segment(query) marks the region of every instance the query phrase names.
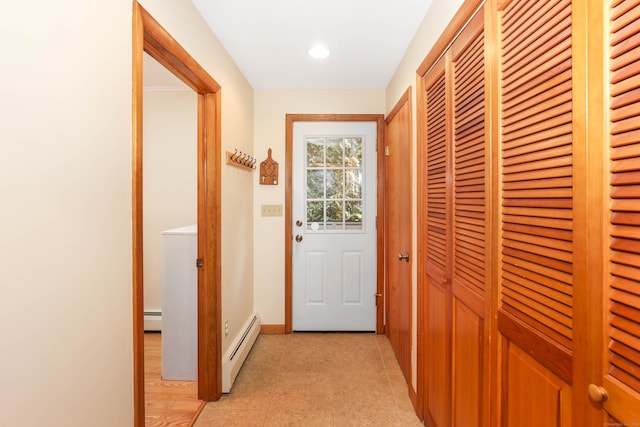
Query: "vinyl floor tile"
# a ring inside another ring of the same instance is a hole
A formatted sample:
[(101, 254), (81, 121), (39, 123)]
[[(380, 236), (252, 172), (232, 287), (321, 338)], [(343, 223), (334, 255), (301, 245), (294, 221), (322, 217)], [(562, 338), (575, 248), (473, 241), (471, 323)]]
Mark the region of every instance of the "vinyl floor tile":
[(288, 335), (261, 335), (256, 342), (229, 394), (224, 395), (220, 401), (208, 403), (196, 422), (195, 427), (208, 427), (222, 425), (237, 426), (241, 419), (249, 425), (271, 426), (338, 427), (359, 426), (404, 427), (422, 425), (415, 415), (409, 396), (407, 386), (387, 338), (383, 336), (372, 334), (336, 334), (297, 333)]

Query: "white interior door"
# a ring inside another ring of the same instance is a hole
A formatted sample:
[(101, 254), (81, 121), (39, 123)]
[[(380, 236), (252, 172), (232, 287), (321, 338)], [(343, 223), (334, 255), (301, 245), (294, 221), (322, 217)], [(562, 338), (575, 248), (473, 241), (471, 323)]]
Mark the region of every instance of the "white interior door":
[(292, 326), (294, 331), (376, 331), (376, 152), (377, 122), (295, 122), (293, 129), (292, 189), (293, 193), (293, 287)]

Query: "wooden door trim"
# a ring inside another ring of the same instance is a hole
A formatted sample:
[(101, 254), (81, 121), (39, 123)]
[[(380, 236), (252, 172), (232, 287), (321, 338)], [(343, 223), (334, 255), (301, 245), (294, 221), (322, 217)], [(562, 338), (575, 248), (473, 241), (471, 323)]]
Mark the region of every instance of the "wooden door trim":
[(418, 77), (424, 77), (445, 53), (456, 39), (469, 21), (477, 12), (486, 0), (465, 0), (459, 9), (422, 62), (416, 72)]
[(198, 94), (198, 127), (197, 131), (198, 157), (198, 254), (205, 264), (198, 277), (198, 398), (206, 401), (217, 400), (221, 395), (221, 342), (218, 332), (220, 323), (221, 267), (220, 132), (220, 86), (139, 3), (133, 1), (132, 44), (132, 259), (134, 382), (134, 425), (141, 427), (145, 425), (143, 291), (143, 192), (142, 171), (143, 123), (142, 119), (143, 79), (142, 57), (144, 51), (178, 77)]
[(411, 102), (411, 96), (412, 94), (411, 87), (410, 85), (399, 99), (391, 111), (390, 111), (385, 120), (386, 124), (388, 125), (407, 102)]
[[(292, 334), (292, 286), (293, 282), (292, 263), (293, 234), (292, 225), (292, 159), (293, 137), (293, 126), (295, 122), (377, 122), (377, 207), (376, 211), (377, 219), (377, 248), (376, 263), (378, 267), (376, 272), (377, 288), (376, 292), (381, 295), (384, 291), (384, 272), (382, 268), (384, 261), (384, 143), (386, 125), (383, 114), (287, 114), (285, 120), (285, 253), (285, 334)], [(383, 310), (383, 304), (376, 304), (376, 333), (384, 333)]]
[[(425, 421), (425, 391), (426, 385), (424, 379), (426, 368), (426, 356), (427, 350), (425, 344), (426, 324), (426, 293), (421, 287), (425, 285), (426, 266), (424, 262), (426, 253), (425, 246), (418, 241), (416, 258), (417, 268), (417, 289), (416, 300), (417, 304), (416, 345), (416, 400), (415, 409), (419, 419)], [(426, 223), (423, 219), (426, 214), (426, 208), (423, 206), (426, 198), (422, 196), (425, 189), (426, 172), (420, 159), (426, 155), (426, 137), (424, 133), (426, 129), (425, 121), (427, 116), (426, 108), (424, 106), (426, 101), (424, 76), (418, 75), (416, 79), (416, 99), (417, 105), (416, 114), (417, 142), (416, 155), (418, 159), (416, 191), (417, 203), (417, 240), (426, 235)]]

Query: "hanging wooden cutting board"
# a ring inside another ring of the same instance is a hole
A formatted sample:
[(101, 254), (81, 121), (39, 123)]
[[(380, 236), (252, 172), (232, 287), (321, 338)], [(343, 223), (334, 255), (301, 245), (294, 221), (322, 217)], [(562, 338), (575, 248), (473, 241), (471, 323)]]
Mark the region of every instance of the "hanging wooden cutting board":
[(273, 151), (269, 147), (268, 152), (268, 158), (260, 163), (260, 184), (265, 185), (277, 185), (278, 181), (278, 163), (273, 160), (271, 156)]

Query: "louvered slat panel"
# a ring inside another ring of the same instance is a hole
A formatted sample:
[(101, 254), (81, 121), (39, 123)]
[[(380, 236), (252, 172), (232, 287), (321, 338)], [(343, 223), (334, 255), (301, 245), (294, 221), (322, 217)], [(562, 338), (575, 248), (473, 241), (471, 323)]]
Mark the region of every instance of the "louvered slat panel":
[(640, 392), (640, 299), (640, 1), (625, 1), (615, 5), (612, 11), (612, 27), (610, 69), (611, 75), (611, 152), (611, 216), (610, 262), (609, 323), (609, 374), (636, 392)]
[(520, 242), (528, 244), (532, 244), (550, 249), (554, 249), (558, 251), (558, 255), (566, 253), (571, 251), (571, 246), (570, 242), (562, 241), (558, 241), (557, 239), (553, 239), (538, 235), (535, 236), (530, 234), (516, 233), (509, 231), (503, 231), (503, 237), (504, 237), (512, 242)]
[(538, 304), (541, 300), (544, 304), (540, 306), (543, 311), (545, 307), (551, 307), (554, 311), (551, 315), (555, 319), (561, 322), (568, 327), (571, 314), (571, 307), (555, 299), (553, 295), (549, 295), (545, 293), (541, 293), (529, 288), (526, 288), (512, 281), (512, 288), (508, 292), (516, 292), (525, 296), (534, 304)]
[[(524, 58), (531, 58), (543, 55), (545, 51), (539, 49), (539, 45), (535, 45), (542, 39), (546, 42), (556, 37), (566, 31), (567, 25), (562, 23), (570, 14), (569, 4), (570, 0), (555, 0), (544, 2), (534, 2), (531, 9), (521, 16), (521, 18), (512, 25), (518, 26), (513, 32), (508, 30), (503, 32), (503, 41), (513, 46), (508, 52), (505, 52), (502, 58), (504, 63), (507, 67), (520, 62)], [(557, 43), (551, 43), (547, 46), (555, 46)], [(510, 26), (511, 24), (505, 23), (506, 26)]]
[[(540, 92), (532, 98), (528, 98), (525, 96), (521, 96), (513, 99), (509, 102), (505, 102), (505, 107), (509, 108), (514, 114), (520, 113), (521, 111), (526, 110), (536, 105), (556, 97), (567, 92), (571, 87), (571, 82), (566, 80), (567, 76), (560, 76), (559, 78), (551, 79), (542, 83), (540, 86)], [(525, 93), (525, 95), (530, 95), (529, 93)], [(563, 82), (560, 84), (557, 82)]]
[[(518, 180), (510, 183), (505, 183), (503, 187), (504, 190), (521, 190), (535, 188), (555, 188), (568, 186), (571, 182), (571, 178), (564, 177), (558, 178), (545, 178), (542, 173), (531, 172), (524, 174), (518, 174)], [(570, 169), (567, 169), (561, 173), (570, 173)]]
[(637, 348), (632, 348), (624, 345), (618, 342), (615, 342), (610, 346), (614, 349), (615, 353), (624, 359), (635, 360), (640, 357), (640, 350)]
[[(555, 0), (544, 2), (536, 2), (527, 14), (523, 15), (521, 20), (515, 24), (521, 26), (512, 33), (504, 33), (504, 42), (514, 45), (513, 49), (503, 55), (503, 60), (506, 67), (509, 67), (525, 58), (531, 58), (535, 51), (542, 53), (533, 42), (543, 38), (550, 40), (566, 31), (566, 25), (562, 22), (569, 17), (571, 11), (567, 7), (571, 0)], [(530, 24), (535, 22), (535, 26)]]
[(455, 59), (453, 64), (455, 109), (454, 114), (454, 185), (453, 192), (454, 202), (454, 249), (453, 278), (484, 296), (485, 285), (485, 206), (485, 149), (484, 116), (484, 33), (482, 32), (471, 40), (459, 57)]
[(513, 37), (512, 35), (517, 32), (522, 30), (523, 26), (523, 22), (531, 13), (531, 8), (535, 6), (535, 2), (515, 1), (511, 1), (506, 8), (503, 15), (503, 32), (502, 30), (503, 37)]
[(501, 309), (547, 336), (561, 346), (572, 348), (573, 311), (572, 306), (573, 284), (573, 181), (571, 49), (571, 0), (553, 0), (544, 2), (514, 2), (501, 14), (502, 36), (502, 133), (503, 137), (502, 156), (503, 224)]
[[(571, 304), (571, 297), (560, 291), (556, 290), (537, 282), (524, 278), (521, 276), (516, 280), (517, 275), (507, 270), (503, 274), (504, 280), (509, 280), (514, 283), (526, 281), (528, 286), (519, 288), (521, 293), (534, 292), (547, 298), (555, 302), (553, 303), (567, 307), (566, 310), (570, 310)], [(565, 312), (564, 308), (558, 310), (561, 312)], [(517, 287), (522, 285), (514, 285)]]
[(435, 265), (444, 273), (446, 265), (446, 144), (446, 116), (445, 77), (442, 73), (426, 90), (427, 114), (427, 240), (427, 255), (429, 262)]
[[(514, 95), (519, 94), (518, 88), (531, 89), (522, 87), (541, 71), (545, 70), (544, 65), (547, 65), (546, 69), (550, 69), (552, 65), (558, 65), (570, 57), (570, 48), (571, 44), (569, 38), (571, 32), (568, 31), (558, 35), (555, 39), (550, 40), (551, 43), (558, 43), (542, 51), (539, 58), (525, 58), (523, 62), (512, 65), (519, 68), (514, 72), (504, 78), (504, 87), (509, 91), (514, 91)], [(525, 60), (531, 60), (526, 63)]]
[[(562, 306), (554, 307), (544, 304), (544, 298), (540, 298), (538, 294), (531, 292), (527, 292), (528, 289), (520, 288), (514, 282), (510, 287), (505, 289), (504, 295), (504, 299), (506, 303), (516, 306), (525, 306), (527, 310), (531, 307), (537, 308), (531, 311), (533, 317), (542, 322), (548, 324), (550, 318), (553, 325), (553, 330), (558, 332), (565, 337), (569, 336), (571, 331), (571, 321), (570, 312), (568, 315), (556, 310)], [(525, 292), (517, 292), (520, 289)]]

